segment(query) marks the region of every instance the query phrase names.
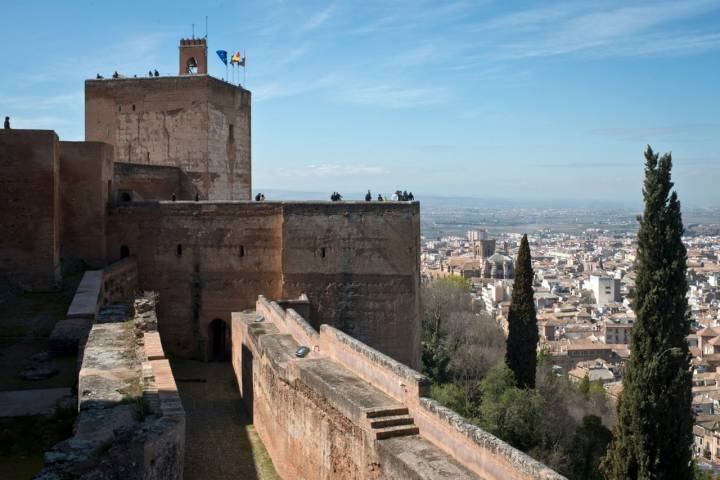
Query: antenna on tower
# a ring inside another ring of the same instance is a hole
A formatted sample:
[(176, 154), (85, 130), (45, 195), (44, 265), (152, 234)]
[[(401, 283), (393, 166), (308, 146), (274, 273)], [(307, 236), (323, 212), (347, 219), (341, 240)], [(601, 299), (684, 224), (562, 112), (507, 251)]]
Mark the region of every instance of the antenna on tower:
[(208, 34), (208, 16), (205, 16), (205, 37), (207, 40)]
[(192, 25), (192, 37), (194, 40), (194, 22)]

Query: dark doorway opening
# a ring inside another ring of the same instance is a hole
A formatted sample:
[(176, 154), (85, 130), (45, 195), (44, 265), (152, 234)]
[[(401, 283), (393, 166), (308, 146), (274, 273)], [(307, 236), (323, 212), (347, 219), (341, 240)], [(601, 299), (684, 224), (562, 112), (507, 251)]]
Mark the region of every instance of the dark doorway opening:
[(209, 332), (210, 356), (211, 361), (227, 361), (230, 357), (229, 353), (228, 330), (226, 322), (220, 319), (214, 319), (209, 326)]
[(130, 251), (128, 246), (124, 245), (122, 245), (120, 251), (120, 259), (128, 257), (130, 255)]

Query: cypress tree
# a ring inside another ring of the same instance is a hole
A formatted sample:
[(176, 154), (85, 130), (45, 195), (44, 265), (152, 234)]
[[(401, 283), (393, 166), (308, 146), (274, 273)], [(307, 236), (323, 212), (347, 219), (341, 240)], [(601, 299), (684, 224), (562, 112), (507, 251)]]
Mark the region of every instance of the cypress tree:
[(618, 407), (618, 416), (614, 438), (601, 468), (608, 479), (667, 479), (680, 480), (693, 478), (691, 455), (693, 415), (691, 408), (691, 376), (686, 338), (690, 330), (690, 321), (687, 309), (686, 250), (682, 242), (683, 229), (679, 202), (671, 180), (672, 157), (667, 153), (660, 158), (648, 147), (645, 154), (644, 213), (639, 219), (635, 310), (636, 320), (631, 333), (630, 356), (624, 368), (623, 390)]
[(530, 250), (527, 235), (523, 235), (520, 245), (515, 270), (515, 277), (510, 308), (509, 307), (508, 319), (509, 331), (507, 340), (506, 359), (507, 364), (514, 374), (518, 388), (534, 388), (537, 362), (537, 345), (539, 338), (533, 294), (533, 283), (534, 275), (532, 267)]

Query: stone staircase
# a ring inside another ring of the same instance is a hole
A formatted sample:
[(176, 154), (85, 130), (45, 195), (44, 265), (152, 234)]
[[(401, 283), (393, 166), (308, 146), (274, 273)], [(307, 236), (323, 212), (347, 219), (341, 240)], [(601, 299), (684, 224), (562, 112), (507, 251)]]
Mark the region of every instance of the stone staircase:
[(399, 406), (397, 407), (384, 407), (366, 410), (366, 420), (376, 440), (381, 440), (396, 437), (419, 434), (419, 429), (414, 423), (413, 417), (409, 415), (408, 408)]

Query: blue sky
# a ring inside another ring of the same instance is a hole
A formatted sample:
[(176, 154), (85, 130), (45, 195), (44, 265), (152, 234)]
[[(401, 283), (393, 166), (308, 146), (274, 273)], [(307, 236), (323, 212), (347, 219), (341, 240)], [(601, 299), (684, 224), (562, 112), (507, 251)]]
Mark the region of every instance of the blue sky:
[[(674, 152), (674, 180), (685, 205), (720, 207), (720, 0), (519, 2), (511, 1), (231, 1), (118, 2), (9, 0), (3, 3), (0, 90), (0, 115), (11, 115), (15, 128), (52, 128), (67, 140), (83, 140), (83, 79), (117, 70), (127, 75), (142, 74), (151, 68), (176, 75), (178, 38), (190, 35), (192, 22), (197, 35), (204, 35), (204, 17), (209, 16), (209, 49), (245, 50), (247, 57), (247, 87), (253, 91), (253, 171), (255, 187), (302, 191), (385, 192), (400, 188), (427, 195), (466, 196), (527, 201), (558, 200), (636, 203), (641, 199), (642, 151), (648, 142), (657, 150)], [(223, 78), (226, 69), (211, 53), (211, 74)]]

